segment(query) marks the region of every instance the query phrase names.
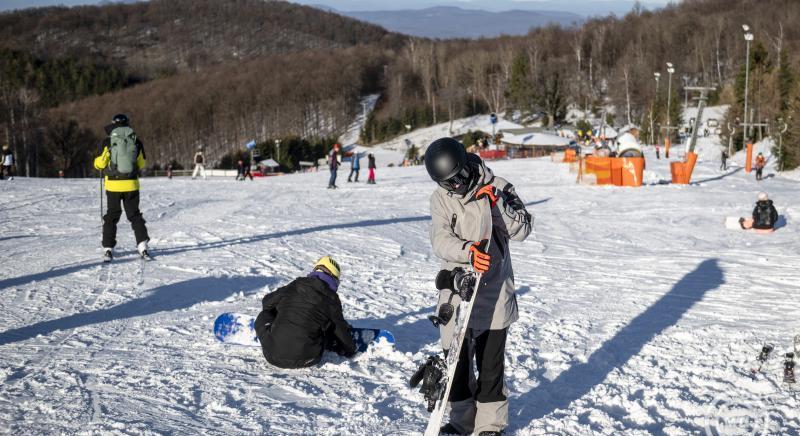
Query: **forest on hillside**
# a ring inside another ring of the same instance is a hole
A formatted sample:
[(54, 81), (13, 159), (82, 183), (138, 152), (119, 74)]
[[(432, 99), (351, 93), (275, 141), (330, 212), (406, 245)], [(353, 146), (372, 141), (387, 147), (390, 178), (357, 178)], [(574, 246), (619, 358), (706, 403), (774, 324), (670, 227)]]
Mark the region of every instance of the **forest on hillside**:
[[(661, 138), (666, 119), (667, 89), (672, 89), (671, 121), (678, 120), (685, 86), (716, 85), (712, 103), (730, 104), (729, 120), (742, 119), (746, 50), (742, 24), (749, 24), (755, 37), (750, 47), (749, 104), (753, 121), (764, 121), (774, 129), (779, 118), (789, 120), (800, 107), (800, 31), (793, 24), (800, 16), (800, 2), (785, 0), (686, 0), (654, 12), (636, 8), (624, 17), (596, 17), (577, 27), (551, 26), (532, 30), (525, 36), (470, 40), (429, 40), (398, 35), (333, 14), (283, 2), (255, 2), (251, 0), (202, 0), (196, 11), (185, 1), (156, 0), (145, 4), (76, 8), (51, 8), (0, 14), (0, 23), (18, 23), (4, 31), (0, 63), (0, 138), (14, 146), (25, 175), (54, 175), (60, 168), (72, 176), (84, 176), (91, 170), (88, 163), (102, 127), (116, 111), (128, 113), (147, 148), (151, 165), (188, 164), (194, 149), (203, 146), (216, 164), (252, 138), (263, 144), (278, 138), (302, 138), (316, 144), (326, 144), (345, 129), (359, 109), (359, 98), (370, 93), (381, 93), (377, 110), (370, 115), (361, 139), (366, 143), (379, 142), (403, 131), (406, 124), (416, 128), (476, 113), (521, 111), (550, 125), (562, 123), (569, 107), (599, 114), (603, 108), (612, 107), (611, 123), (642, 125), (643, 138)], [(800, 128), (790, 121), (782, 158), (790, 169), (800, 164)], [(282, 33), (293, 41), (284, 53), (252, 41), (273, 41)], [(235, 23), (235, 28), (207, 35), (203, 28), (209, 19)], [(285, 170), (293, 170), (304, 153), (288, 152), (280, 158)], [(281, 23), (285, 32), (267, 32), (269, 24)], [(739, 148), (743, 142), (741, 128), (732, 138)], [(675, 64), (675, 75), (668, 77), (665, 62)], [(51, 65), (69, 65), (69, 75)], [(657, 92), (654, 72), (662, 73)], [(96, 35), (115, 35), (109, 42)], [(73, 43), (55, 45), (56, 38)]]

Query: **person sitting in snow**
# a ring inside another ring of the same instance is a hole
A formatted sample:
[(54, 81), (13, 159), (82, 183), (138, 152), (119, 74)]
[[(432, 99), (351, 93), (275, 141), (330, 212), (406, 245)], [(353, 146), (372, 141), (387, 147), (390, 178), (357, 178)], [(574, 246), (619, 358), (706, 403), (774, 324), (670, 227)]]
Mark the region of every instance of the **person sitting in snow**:
[(344, 320), (341, 302), (337, 293), (340, 277), (340, 267), (330, 256), (324, 256), (316, 263), (308, 276), (300, 277), (264, 297), (262, 301), (262, 310), (256, 319), (254, 326), (262, 347), (263, 355), (270, 364), (282, 368), (302, 368), (312, 366), (319, 362), (325, 350), (333, 351), (346, 357), (353, 357), (356, 352), (356, 346), (351, 336), (350, 325)]
[(751, 229), (773, 231), (779, 216), (777, 211), (773, 204), (773, 202), (765, 192), (760, 192), (758, 195), (756, 204), (752, 214), (752, 219), (748, 220), (744, 218), (740, 218), (740, 224), (743, 229)]

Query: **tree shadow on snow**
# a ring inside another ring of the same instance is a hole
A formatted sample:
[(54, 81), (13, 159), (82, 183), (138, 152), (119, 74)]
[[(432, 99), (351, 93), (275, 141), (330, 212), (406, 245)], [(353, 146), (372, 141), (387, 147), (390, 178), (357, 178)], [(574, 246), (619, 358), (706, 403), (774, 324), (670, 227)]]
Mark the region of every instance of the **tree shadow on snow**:
[(254, 292), (275, 281), (275, 278), (260, 276), (242, 276), (240, 277), (201, 277), (159, 287), (152, 290), (145, 296), (108, 308), (76, 314), (53, 320), (40, 322), (29, 326), (13, 329), (0, 333), (0, 346), (30, 339), (40, 335), (47, 335), (60, 330), (66, 330), (118, 320), (150, 315), (161, 312), (168, 312), (188, 308), (203, 301), (221, 301), (240, 290), (246, 294)]
[[(600, 385), (612, 371), (625, 365), (631, 358), (639, 353), (646, 344), (672, 326), (677, 324), (683, 315), (697, 302), (702, 300), (705, 294), (724, 283), (724, 276), (717, 259), (710, 259), (705, 261), (675, 284), (672, 289), (618, 332), (615, 336), (603, 343), (601, 347), (591, 354), (586, 363), (576, 363), (551, 381), (542, 380), (541, 384), (519, 397), (510, 399), (511, 417), (518, 417), (511, 424), (518, 429), (525, 428), (532, 422), (560, 409), (567, 409), (573, 402), (582, 398), (596, 386)], [(659, 432), (659, 427), (644, 430)]]
[[(364, 220), (347, 223), (341, 223), (316, 226), (265, 234), (235, 238), (212, 242), (208, 242), (191, 245), (160, 249), (156, 248), (153, 253), (157, 258), (188, 252), (227, 247), (253, 243), (286, 237), (297, 236), (313, 233), (344, 229), (369, 227), (427, 221), (431, 219), (430, 215), (372, 220)], [(45, 280), (67, 275), (102, 265), (102, 260), (94, 261), (53, 268), (47, 271), (0, 280), (0, 289), (23, 285), (31, 282)], [(138, 259), (138, 257), (116, 258), (114, 264), (131, 262)], [(533, 205), (546, 202), (549, 198), (544, 200), (533, 202), (527, 205)]]
[[(157, 258), (187, 252), (219, 248), (252, 243), (273, 239), (332, 230), (386, 225), (430, 220), (430, 216), (413, 216), (415, 217), (392, 218), (377, 220), (365, 220), (348, 223), (331, 224), (252, 236), (197, 244), (193, 245), (161, 249), (155, 249), (153, 253)], [(35, 281), (51, 279), (101, 265), (103, 261), (99, 261), (77, 264), (28, 275), (0, 280), (0, 289), (21, 285)], [(115, 264), (138, 260), (138, 257), (115, 259)]]

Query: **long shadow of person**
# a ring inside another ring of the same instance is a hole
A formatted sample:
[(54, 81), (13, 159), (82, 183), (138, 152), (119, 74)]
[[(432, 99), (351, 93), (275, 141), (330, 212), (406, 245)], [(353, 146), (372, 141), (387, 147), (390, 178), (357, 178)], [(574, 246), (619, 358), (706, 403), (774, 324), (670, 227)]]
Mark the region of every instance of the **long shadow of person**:
[(145, 296), (109, 308), (80, 313), (52, 320), (39, 322), (31, 325), (10, 330), (0, 333), (0, 346), (30, 339), (40, 335), (47, 335), (59, 330), (67, 330), (112, 321), (150, 315), (157, 313), (173, 311), (190, 307), (195, 304), (206, 301), (220, 301), (237, 292), (252, 293), (275, 281), (275, 278), (260, 276), (241, 276), (239, 277), (204, 277), (192, 279), (155, 288)]
[(511, 424), (517, 428), (525, 428), (532, 422), (545, 416), (558, 409), (566, 409), (575, 401), (581, 398), (598, 385), (615, 369), (623, 366), (649, 342), (668, 328), (676, 324), (686, 312), (708, 292), (720, 286), (724, 281), (724, 275), (716, 259), (710, 259), (705, 261), (675, 284), (672, 289), (646, 310), (635, 318), (591, 355), (585, 363), (576, 364), (560, 374), (552, 381), (543, 380), (541, 384), (517, 398), (511, 398), (510, 405), (514, 409), (510, 416), (520, 418)]

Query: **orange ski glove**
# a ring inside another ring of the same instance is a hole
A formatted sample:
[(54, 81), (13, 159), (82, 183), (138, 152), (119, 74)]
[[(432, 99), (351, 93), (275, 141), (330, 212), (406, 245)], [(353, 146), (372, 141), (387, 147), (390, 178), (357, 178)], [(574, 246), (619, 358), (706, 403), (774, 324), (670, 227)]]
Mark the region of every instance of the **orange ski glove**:
[(470, 248), (470, 261), (475, 271), (480, 273), (484, 273), (488, 271), (490, 266), (491, 258), (487, 252), (488, 240), (481, 240), (483, 241), (473, 243)]
[(493, 185), (489, 184), (478, 189), (475, 194), (475, 199), (480, 199), (486, 197), (488, 197), (490, 201), (492, 207), (494, 207), (497, 201), (499, 194), (499, 192)]

